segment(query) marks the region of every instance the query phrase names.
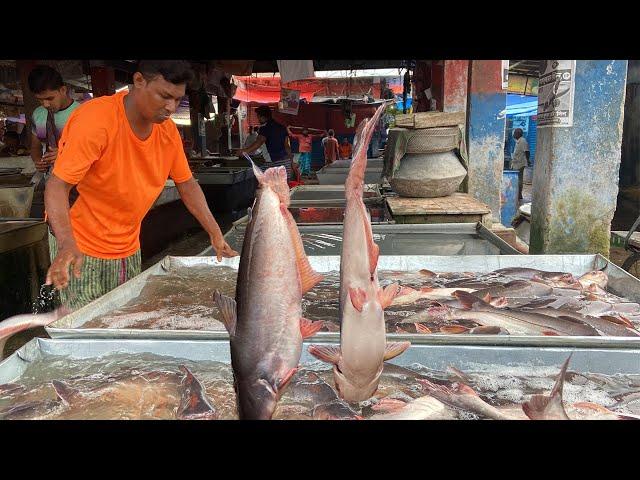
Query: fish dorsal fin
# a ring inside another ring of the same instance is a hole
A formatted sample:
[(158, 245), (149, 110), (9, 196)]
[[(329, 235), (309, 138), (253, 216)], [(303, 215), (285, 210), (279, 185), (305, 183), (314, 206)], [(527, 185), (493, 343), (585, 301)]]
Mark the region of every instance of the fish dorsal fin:
[(385, 349), (384, 360), (385, 361), (392, 359), (401, 354), (411, 346), (411, 343), (407, 341), (403, 342), (387, 342)]
[(339, 346), (321, 345), (310, 345), (308, 348), (308, 352), (315, 357), (324, 362), (337, 365), (339, 363), (341, 354), (340, 348)]
[(442, 333), (449, 334), (463, 334), (469, 332), (470, 328), (460, 325), (450, 325), (446, 326), (442, 326), (440, 329), (441, 334)]
[(400, 290), (399, 284), (395, 283), (386, 286), (383, 290), (382, 288), (378, 290), (378, 299), (382, 309), (385, 309), (391, 305), (394, 299)]
[(224, 295), (217, 290), (214, 293), (213, 298), (221, 313), (222, 317), (222, 321), (226, 328), (230, 336), (234, 336), (237, 322), (237, 308), (236, 301), (232, 298)]
[(305, 318), (300, 318), (300, 327), (303, 340), (304, 339), (311, 337), (321, 330), (324, 325), (324, 321), (316, 321), (314, 322), (310, 320)]
[(422, 269), (418, 271), (420, 274), (429, 278), (437, 277), (437, 274), (434, 272), (426, 269)]
[(534, 420), (570, 420), (564, 409), (562, 402), (562, 394), (564, 381), (568, 365), (572, 355), (572, 353), (564, 363), (554, 385), (550, 395), (534, 395), (529, 401), (524, 403), (522, 407), (525, 414), (530, 418)]
[(313, 270), (305, 253), (304, 246), (294, 219), (289, 210), (283, 205), (281, 205), (281, 211), (287, 223), (294, 250), (296, 261), (301, 283), (302, 294), (305, 294), (322, 281), (323, 276)]
[(470, 293), (466, 292), (462, 290), (456, 290), (451, 294), (460, 301), (464, 309), (468, 310), (472, 308), (475, 303), (479, 303), (485, 305), (486, 305), (486, 302)]
[(432, 332), (426, 325), (422, 325), (424, 324), (417, 322), (419, 323), (415, 323), (415, 326), (417, 333), (426, 334), (431, 334)]
[(180, 404), (178, 408), (177, 417), (180, 419), (202, 419), (204, 418), (213, 419), (217, 418), (217, 413), (206, 396), (204, 388), (200, 382), (185, 365), (179, 367), (185, 376), (181, 382), (181, 397)]
[(63, 382), (54, 379), (51, 383), (57, 395), (66, 405), (70, 405), (79, 399), (81, 395), (80, 391), (70, 386)]

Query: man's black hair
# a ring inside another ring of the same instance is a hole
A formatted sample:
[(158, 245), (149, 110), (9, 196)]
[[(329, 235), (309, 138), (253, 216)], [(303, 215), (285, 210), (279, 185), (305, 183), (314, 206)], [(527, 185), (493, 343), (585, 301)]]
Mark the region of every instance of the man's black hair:
[(260, 116), (265, 117), (269, 120), (272, 116), (272, 113), (270, 108), (266, 105), (262, 105), (256, 109), (256, 114)]
[(333, 137), (335, 135), (335, 131), (333, 129), (329, 129), (328, 131), (328, 135), (331, 137)]
[(59, 90), (64, 84), (61, 74), (53, 68), (47, 65), (38, 65), (29, 73), (28, 80), (28, 86), (32, 93), (38, 94), (48, 90)]
[(181, 60), (140, 60), (136, 69), (149, 81), (160, 75), (167, 81), (176, 85), (184, 84), (188, 84), (194, 79), (194, 75), (191, 66), (187, 61)]

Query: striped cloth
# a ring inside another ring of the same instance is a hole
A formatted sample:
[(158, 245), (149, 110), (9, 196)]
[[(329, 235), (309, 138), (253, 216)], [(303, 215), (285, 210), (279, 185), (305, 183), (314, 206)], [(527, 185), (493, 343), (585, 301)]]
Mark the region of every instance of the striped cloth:
[[(81, 277), (77, 279), (71, 270), (69, 284), (67, 288), (60, 290), (62, 304), (74, 310), (83, 306), (102, 296), (137, 275), (141, 272), (141, 253), (139, 248), (136, 253), (128, 257), (120, 259), (102, 259), (85, 255), (81, 270)], [(57, 243), (55, 238), (49, 230), (49, 246), (51, 262), (57, 254)]]

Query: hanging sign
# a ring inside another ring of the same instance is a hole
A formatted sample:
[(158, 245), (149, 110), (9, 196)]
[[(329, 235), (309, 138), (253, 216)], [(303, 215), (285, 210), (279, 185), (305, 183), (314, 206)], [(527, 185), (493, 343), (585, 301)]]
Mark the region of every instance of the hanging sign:
[(300, 90), (296, 90), (283, 88), (281, 90), (281, 98), (278, 105), (278, 108), (281, 113), (296, 115), (298, 114), (300, 94)]
[(537, 128), (552, 127), (573, 127), (574, 92), (575, 88), (575, 60), (547, 60), (541, 73), (538, 88), (538, 105)]

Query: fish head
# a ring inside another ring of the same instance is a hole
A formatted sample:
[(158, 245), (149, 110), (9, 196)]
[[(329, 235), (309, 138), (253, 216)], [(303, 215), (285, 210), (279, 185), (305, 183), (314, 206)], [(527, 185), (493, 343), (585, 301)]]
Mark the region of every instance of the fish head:
[(608, 281), (608, 277), (606, 273), (598, 270), (599, 271), (594, 271), (588, 272), (580, 277), (579, 277), (578, 281), (582, 286), (586, 287), (592, 284), (596, 284), (597, 286), (602, 288), (606, 288)]
[(236, 382), (235, 386), (237, 399), (238, 414), (240, 419), (261, 420), (270, 420), (275, 410), (278, 399), (278, 395), (275, 384), (264, 378), (254, 378), (244, 381)]
[(366, 400), (372, 397), (377, 390), (380, 377), (382, 370), (382, 365), (377, 375), (367, 384), (353, 383), (343, 373), (338, 365), (334, 365), (334, 375), (335, 387), (340, 397), (348, 402), (358, 402)]

